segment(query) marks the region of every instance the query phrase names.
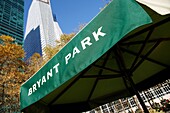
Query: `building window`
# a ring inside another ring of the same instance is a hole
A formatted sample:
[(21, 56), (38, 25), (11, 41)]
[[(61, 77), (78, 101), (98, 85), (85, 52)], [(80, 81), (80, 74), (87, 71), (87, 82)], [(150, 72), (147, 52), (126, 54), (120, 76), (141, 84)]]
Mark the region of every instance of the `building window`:
[(137, 105), (134, 98), (132, 97), (128, 99), (131, 107), (133, 107), (137, 106)]
[(166, 94), (170, 92), (170, 88), (169, 84), (165, 82), (165, 83), (162, 84), (164, 90)]

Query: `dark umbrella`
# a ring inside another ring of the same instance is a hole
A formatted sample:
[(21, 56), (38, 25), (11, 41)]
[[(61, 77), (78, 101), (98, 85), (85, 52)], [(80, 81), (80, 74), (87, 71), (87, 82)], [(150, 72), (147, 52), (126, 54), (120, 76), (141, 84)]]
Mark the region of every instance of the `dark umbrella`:
[[(103, 54), (104, 55), (100, 54), (100, 57), (96, 61), (89, 65), (88, 64), (84, 70), (80, 65), (78, 68), (74, 68), (74, 63), (77, 62), (81, 64), (86, 61), (87, 57), (92, 57), (90, 53), (86, 53), (84, 60), (78, 59), (73, 62), (69, 59), (66, 63), (71, 62), (74, 70), (69, 70), (70, 74), (75, 72), (80, 68), (83, 70), (77, 74), (70, 79), (69, 79), (60, 86), (43, 97), (36, 97), (37, 101), (36, 100), (34, 104), (21, 108), (27, 112), (33, 111), (36, 112), (44, 111), (49, 112), (77, 112), (89, 110), (93, 108), (108, 102), (124, 97), (131, 96), (135, 94), (138, 98), (143, 107), (143, 108), (146, 113), (148, 112), (138, 92), (150, 87), (169, 78), (170, 60), (170, 54), (169, 52), (170, 48), (169, 44), (170, 40), (170, 15), (161, 16), (145, 6), (141, 5), (145, 10), (151, 17), (154, 23), (147, 25), (143, 26), (129, 33), (122, 39)], [(27, 92), (23, 92), (27, 86), (30, 90), (30, 96), (28, 92), (28, 96), (29, 97), (34, 96), (35, 92), (44, 92), (36, 87), (36, 91), (35, 89), (33, 80), (36, 81), (35, 76), (21, 87), (21, 102), (23, 105), (27, 103), (22, 101), (25, 99), (23, 95), (27, 95)], [(80, 50), (75, 48), (73, 51), (74, 55), (81, 54), (82, 51), (77, 51)], [(62, 83), (63, 79), (57, 76), (56, 79), (61, 79), (58, 81)], [(62, 49), (58, 54), (65, 54)], [(68, 55), (67, 53), (65, 59), (69, 58), (69, 53)], [(41, 75), (44, 73), (40, 71), (41, 72), (36, 73)], [(93, 52), (97, 52), (97, 50), (90, 50)], [(34, 100), (25, 101), (29, 103)], [(29, 88), (29, 84), (32, 84), (31, 88)], [(48, 85), (44, 91), (48, 90)], [(91, 47), (90, 42), (87, 45)], [(47, 65), (49, 66), (53, 65), (48, 63)], [(63, 71), (67, 70), (66, 66)], [(87, 25), (85, 29), (89, 29)], [(60, 55), (56, 58), (60, 59)], [(54, 61), (55, 57), (50, 61)], [(78, 34), (83, 34), (83, 31)], [(45, 68), (40, 69), (45, 71)], [(62, 48), (66, 50), (66, 47)], [(98, 31), (102, 29), (99, 28)], [(41, 80), (43, 80), (43, 76)], [(105, 46), (102, 47), (105, 48)]]

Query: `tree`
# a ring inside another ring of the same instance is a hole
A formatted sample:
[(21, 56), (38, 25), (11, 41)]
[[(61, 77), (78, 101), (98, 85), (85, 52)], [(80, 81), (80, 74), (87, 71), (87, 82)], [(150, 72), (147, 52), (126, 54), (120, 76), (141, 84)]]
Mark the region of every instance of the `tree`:
[(22, 59), (23, 59), (25, 55), (24, 51), (21, 46), (14, 43), (13, 44), (14, 39), (12, 37), (3, 35), (1, 36), (0, 37), (0, 112), (15, 112), (19, 111), (19, 91), (21, 83), (23, 83), (27, 78), (24, 74), (25, 68), (25, 64)]
[(45, 60), (44, 62), (42, 57), (39, 53), (35, 53), (24, 63), (26, 63), (25, 74), (26, 77), (29, 78), (42, 67), (45, 62)]
[(43, 58), (39, 53), (35, 53), (25, 62), (26, 64), (25, 73), (24, 73), (26, 78), (28, 79), (29, 78), (35, 73), (49, 60), (60, 50), (64, 47), (65, 44), (69, 42), (71, 38), (76, 34), (74, 33), (70, 33), (72, 34), (65, 34), (61, 35), (60, 40), (61, 41), (57, 41), (56, 40), (57, 44), (55, 47), (49, 46), (51, 45), (46, 46), (44, 50), (45, 50), (45, 55)]
[(70, 33), (72, 34), (65, 34), (61, 35), (60, 40), (61, 41), (56, 41), (57, 43), (58, 44), (54, 47), (53, 47), (49, 45), (46, 47), (45, 47), (44, 51), (45, 49), (45, 53), (46, 55), (44, 61), (44, 63), (51, 59), (56, 53), (64, 47), (64, 45), (65, 45), (70, 41), (73, 36), (75, 36), (75, 33)]
[(39, 53), (35, 53), (24, 63), (26, 63), (25, 74), (25, 75), (27, 78), (28, 79), (30, 77), (36, 72), (49, 60), (60, 50), (64, 47), (65, 44), (69, 42), (71, 38), (76, 34), (74, 33), (70, 33), (72, 34), (65, 34), (61, 35), (60, 40), (61, 41), (56, 41), (57, 45), (54, 47), (53, 47), (49, 45), (44, 48), (45, 52), (45, 56), (43, 58)]

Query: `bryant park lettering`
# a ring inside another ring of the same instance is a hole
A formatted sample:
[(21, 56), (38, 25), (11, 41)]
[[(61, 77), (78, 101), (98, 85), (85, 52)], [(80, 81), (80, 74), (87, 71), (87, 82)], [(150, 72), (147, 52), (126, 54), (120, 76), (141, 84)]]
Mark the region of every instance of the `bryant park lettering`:
[[(45, 85), (49, 80), (53, 78), (53, 76), (57, 76), (59, 71), (62, 71), (60, 70), (59, 69), (60, 63), (56, 63), (53, 67), (50, 68), (48, 72), (46, 72), (46, 75), (44, 75), (31, 86), (28, 91), (28, 96), (30, 96), (37, 91), (38, 91), (39, 88), (41, 88), (41, 86)], [(97, 31), (96, 33), (96, 31), (92, 32), (93, 37), (86, 37), (80, 41), (81, 47), (81, 48), (83, 51), (86, 50), (87, 46), (92, 46), (94, 42), (92, 44), (91, 38), (94, 38), (95, 42), (99, 41), (101, 37), (103, 37), (107, 34), (103, 32), (102, 31), (102, 26), (98, 28)], [(65, 61), (65, 65), (67, 65), (68, 64), (70, 59), (74, 59), (75, 57), (75, 55), (80, 54), (81, 54), (81, 53), (80, 49), (76, 46), (72, 48), (72, 52), (67, 54), (64, 59)], [(40, 69), (39, 71), (41, 71)], [(50, 61), (49, 62), (50, 64)]]

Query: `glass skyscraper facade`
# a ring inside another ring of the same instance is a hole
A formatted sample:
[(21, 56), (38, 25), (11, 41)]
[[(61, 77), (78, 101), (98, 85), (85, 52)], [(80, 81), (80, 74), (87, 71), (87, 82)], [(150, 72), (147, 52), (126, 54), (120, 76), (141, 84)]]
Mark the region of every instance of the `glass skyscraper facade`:
[(26, 60), (35, 53), (39, 53), (44, 59), (45, 55), (46, 55), (44, 50), (46, 46), (51, 45), (49, 46), (55, 47), (57, 43), (56, 44), (56, 40), (60, 40), (61, 33), (62, 34), (63, 34), (55, 17), (52, 13), (51, 5), (50, 0), (32, 0), (32, 2), (28, 12), (26, 27), (25, 31), (24, 42), (24, 49), (26, 53), (26, 55), (25, 60)]
[(8, 35), (14, 38), (16, 43), (20, 44), (21, 45), (23, 44), (24, 32), (23, 26), (24, 24), (24, 0), (0, 0), (0, 35)]

